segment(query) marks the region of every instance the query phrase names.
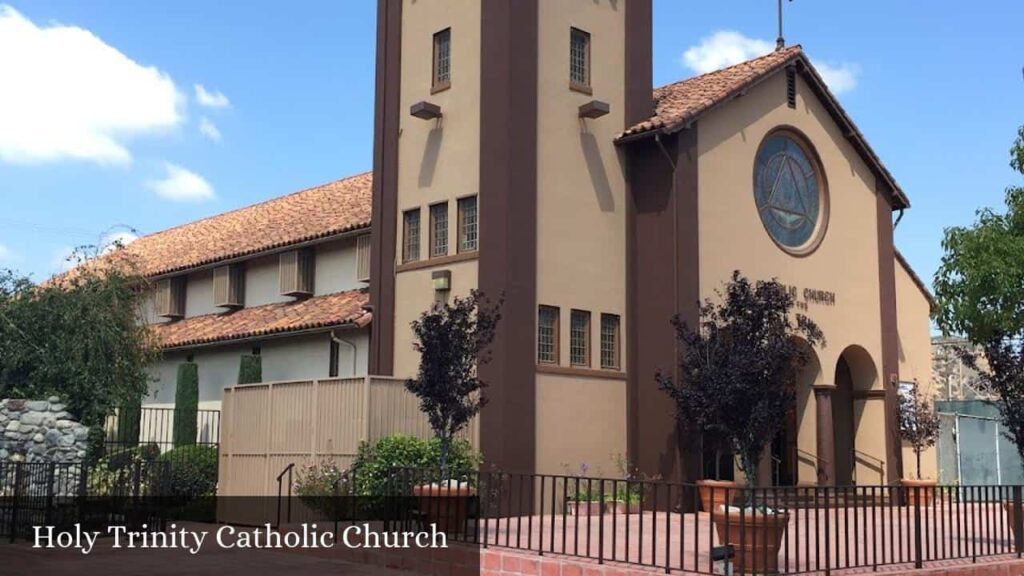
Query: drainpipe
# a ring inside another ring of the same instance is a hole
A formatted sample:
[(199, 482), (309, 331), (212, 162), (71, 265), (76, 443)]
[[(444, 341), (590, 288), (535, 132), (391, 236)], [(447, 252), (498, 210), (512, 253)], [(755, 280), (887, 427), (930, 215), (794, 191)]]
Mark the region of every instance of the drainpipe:
[(348, 346), (351, 350), (351, 372), (350, 376), (356, 376), (357, 347), (352, 342), (337, 337), (334, 330), (330, 330), (330, 336), (331, 340), (339, 345), (344, 344)]
[(893, 226), (894, 231), (898, 226), (904, 215), (905, 209), (901, 208), (899, 211), (897, 218), (894, 223)]

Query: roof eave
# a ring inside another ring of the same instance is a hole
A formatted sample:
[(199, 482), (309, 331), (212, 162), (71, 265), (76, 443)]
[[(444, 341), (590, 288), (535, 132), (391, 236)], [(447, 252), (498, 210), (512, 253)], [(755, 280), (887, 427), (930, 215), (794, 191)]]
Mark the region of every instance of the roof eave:
[(264, 341), (318, 334), (340, 329), (354, 330), (366, 327), (369, 323), (361, 323), (358, 318), (317, 327), (301, 328), (294, 330), (285, 330), (263, 334), (253, 334), (232, 338), (218, 339), (202, 342), (187, 343), (179, 345), (160, 347), (161, 351), (165, 353), (186, 351), (204, 348), (210, 348), (244, 344), (259, 341)]

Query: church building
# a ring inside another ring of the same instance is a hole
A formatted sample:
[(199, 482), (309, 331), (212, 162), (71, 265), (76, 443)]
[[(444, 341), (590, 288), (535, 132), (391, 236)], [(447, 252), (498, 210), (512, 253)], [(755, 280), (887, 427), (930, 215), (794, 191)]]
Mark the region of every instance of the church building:
[[(894, 230), (911, 202), (798, 45), (733, 66), (656, 88), (652, 79), (652, 0), (378, 0), (373, 171), (146, 236), (127, 247), (156, 286), (146, 317), (163, 349), (146, 406), (173, 408), (177, 368), (183, 361), (198, 364), (201, 408), (217, 409), (237, 381), (241, 355), (260, 355), (264, 382), (390, 377), (393, 383), (415, 375), (418, 365), (410, 323), (434, 304), (478, 289), (505, 304), (489, 362), (479, 368), (489, 400), (472, 432), (487, 462), (513, 472), (563, 473), (586, 464), (592, 476), (618, 477), (623, 461), (650, 477), (690, 481), (734, 473), (729, 457), (705, 448), (700, 434), (676, 426), (673, 403), (656, 385), (655, 374), (678, 370), (673, 315), (694, 323), (700, 300), (713, 299), (736, 270), (752, 280), (778, 279), (793, 292), (799, 310), (821, 326), (827, 341), (801, 373), (796, 403), (759, 476), (776, 484), (886, 484), (901, 479), (903, 450), (898, 435), (899, 390), (930, 379), (929, 293), (893, 245)], [(281, 430), (304, 430), (299, 423), (283, 423)], [(324, 412), (325, 423), (342, 417)]]
[(793, 290), (800, 310), (819, 324), (828, 339), (802, 374), (796, 409), (767, 461), (777, 483), (885, 483), (901, 476), (901, 446), (897, 434), (898, 384), (929, 377), (929, 294), (893, 246), (893, 229), (911, 202), (829, 89), (800, 46), (782, 47), (771, 54), (714, 72), (657, 88), (652, 85), (652, 8), (650, 0), (383, 0), (379, 1), (370, 300), (373, 317), (368, 370), (372, 374), (413, 376), (418, 365), (408, 324), (436, 300), (478, 289), (504, 299), (503, 318), (493, 348), (493, 360), (481, 368), (490, 402), (480, 417), (480, 447), (488, 460), (508, 470), (559, 473), (583, 463), (609, 477), (619, 455), (648, 475), (691, 480), (708, 476), (709, 462), (697, 439), (676, 430), (672, 402), (655, 386), (655, 373), (676, 368), (673, 314), (693, 322), (701, 299), (712, 298), (736, 269), (751, 279), (778, 279)]

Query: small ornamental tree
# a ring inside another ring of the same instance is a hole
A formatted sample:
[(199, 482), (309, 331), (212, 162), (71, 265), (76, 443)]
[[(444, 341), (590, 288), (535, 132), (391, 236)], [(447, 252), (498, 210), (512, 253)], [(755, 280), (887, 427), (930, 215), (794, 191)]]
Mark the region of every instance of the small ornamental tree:
[(137, 398), (128, 401), (118, 409), (117, 416), (117, 441), (126, 447), (133, 447), (138, 446), (141, 429), (141, 398)]
[(446, 475), (450, 449), (454, 438), (486, 404), (486, 399), (480, 394), (487, 384), (478, 377), (477, 367), (489, 361), (489, 348), (501, 317), (500, 313), (501, 301), (491, 304), (481, 291), (475, 290), (466, 298), (453, 298), (452, 303), (439, 303), (411, 323), (415, 338), (414, 349), (421, 354), (417, 378), (406, 381), (406, 388), (419, 399), (421, 410), (428, 418), (432, 431), (440, 443), (439, 464), (441, 473)]
[(241, 385), (258, 383), (262, 382), (262, 371), (261, 356), (255, 355), (249, 355), (248, 354), (240, 356), (240, 365), (237, 383)]
[(733, 448), (751, 487), (757, 486), (758, 466), (766, 448), (779, 431), (794, 403), (797, 375), (809, 359), (808, 346), (825, 345), (824, 336), (816, 324), (802, 314), (793, 314), (794, 299), (790, 292), (776, 280), (753, 283), (736, 271), (725, 287), (721, 303), (715, 304), (708, 300), (700, 306), (698, 326), (690, 326), (677, 316), (672, 320), (680, 344), (679, 381), (660, 373), (656, 377), (658, 386), (674, 400), (679, 421), (697, 424), (696, 428), (717, 433)]
[(922, 480), (921, 467), (921, 453), (935, 444), (939, 429), (940, 421), (933, 405), (920, 396), (919, 389), (915, 386), (911, 394), (901, 397), (899, 425), (901, 438), (912, 446), (915, 453), (917, 478)]
[(178, 366), (173, 427), (173, 443), (175, 447), (191, 445), (195, 444), (197, 439), (198, 395), (198, 366), (193, 362), (185, 362)]

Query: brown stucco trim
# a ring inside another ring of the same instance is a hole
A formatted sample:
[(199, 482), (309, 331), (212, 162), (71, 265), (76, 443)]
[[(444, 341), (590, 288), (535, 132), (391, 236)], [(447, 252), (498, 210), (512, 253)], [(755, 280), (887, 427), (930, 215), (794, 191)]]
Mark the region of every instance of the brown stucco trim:
[(395, 270), (396, 274), (409, 271), (426, 269), (449, 265), (455, 263), (476, 260), (479, 258), (479, 253), (475, 251), (455, 254), (410, 262), (398, 265)]
[(896, 301), (895, 268), (896, 257), (893, 242), (892, 206), (890, 203), (891, 191), (886, 189), (887, 184), (880, 179), (876, 182), (877, 232), (879, 279), (881, 342), (881, 381), (885, 395), (886, 456), (888, 480), (893, 483), (902, 477), (902, 452), (898, 429), (898, 414), (899, 404), (897, 384), (899, 377), (897, 307)]
[[(672, 402), (657, 387), (655, 377), (659, 372), (678, 378), (676, 335), (669, 321), (676, 314), (692, 326), (698, 320), (699, 282), (698, 169), (698, 128), (694, 127), (658, 141), (648, 140), (625, 149), (630, 187), (628, 201), (628, 254), (627, 303), (629, 316), (627, 345), (628, 371), (627, 402), (627, 457), (641, 472), (667, 479), (696, 480), (700, 475), (700, 450), (699, 433), (677, 429)], [(682, 438), (683, 434), (697, 434), (698, 438)]]
[(568, 367), (545, 364), (539, 364), (535, 367), (537, 373), (586, 378), (606, 379), (615, 380), (627, 380), (627, 374), (621, 371), (574, 367)]
[(624, 129), (650, 117), (654, 110), (653, 97), (653, 45), (652, 32), (653, 20), (651, 0), (628, 0), (625, 5), (625, 108)]
[(396, 228), (397, 224), (398, 149), (401, 85), (401, 40), (402, 0), (378, 0), (375, 95), (375, 114), (373, 160), (373, 188), (370, 303), (375, 318), (371, 332), (368, 369), (370, 374), (389, 375), (393, 373)]
[(887, 392), (884, 390), (854, 390), (852, 393), (852, 397), (855, 399), (882, 399), (886, 398)]
[(487, 462), (511, 471), (533, 472), (536, 464), (536, 410), (535, 331), (537, 312), (537, 246), (538, 38), (539, 0), (481, 0), (480, 180), (479, 184), (480, 226), (479, 288), (493, 298), (504, 296), (502, 319), (491, 348), (491, 361), (479, 367), (481, 378), (489, 384), (486, 392), (489, 403), (480, 420), (480, 445)]

